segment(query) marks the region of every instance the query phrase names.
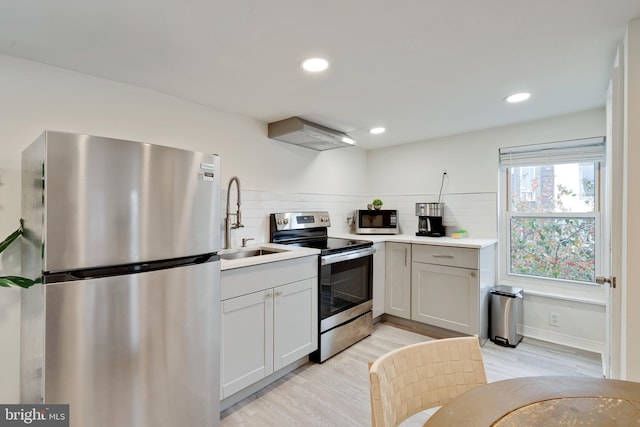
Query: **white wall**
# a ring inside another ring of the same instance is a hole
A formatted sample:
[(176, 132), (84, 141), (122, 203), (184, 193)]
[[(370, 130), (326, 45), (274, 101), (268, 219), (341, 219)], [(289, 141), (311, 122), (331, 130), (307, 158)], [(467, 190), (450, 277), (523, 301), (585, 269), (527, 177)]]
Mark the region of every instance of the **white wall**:
[[(369, 193), (374, 192), (381, 195), (394, 194), (438, 194), (441, 182), (442, 172), (446, 169), (448, 180), (448, 187), (446, 193), (455, 194), (482, 193), (498, 193), (498, 148), (503, 147), (550, 142), (605, 135), (606, 129), (605, 109), (601, 108), (552, 118), (425, 141), (374, 150), (367, 152), (368, 161), (367, 180)], [(603, 91), (603, 103), (605, 95)]]
[[(136, 140), (220, 154), (222, 159), (222, 183), (225, 190), (229, 177), (239, 175), (244, 190), (276, 190), (285, 194), (299, 194), (299, 199), (316, 197), (321, 204), (326, 194), (347, 199), (353, 195), (360, 195), (366, 192), (366, 153), (356, 147), (319, 152), (271, 140), (266, 137), (266, 124), (236, 115), (226, 113), (151, 91), (31, 62), (0, 55), (0, 118), (0, 240), (17, 228), (20, 215), (20, 158), (22, 150), (46, 129), (65, 131)], [(19, 369), (19, 291), (1, 288), (0, 293), (0, 402), (9, 403), (18, 401)], [(19, 252), (17, 246), (0, 258), (0, 275), (19, 273)], [(264, 218), (255, 218), (254, 222), (264, 222)]]
[(622, 332), (623, 350), (622, 374), (624, 379), (640, 381), (640, 328), (640, 311), (637, 306), (640, 301), (640, 235), (640, 221), (638, 221), (638, 212), (640, 212), (640, 192), (637, 187), (640, 180), (640, 114), (640, 18), (630, 22), (625, 42), (625, 66), (624, 123), (625, 128), (624, 137), (626, 169), (626, 191), (623, 197), (625, 208), (623, 215), (626, 232), (626, 251), (623, 255), (623, 267), (625, 280), (622, 285), (623, 305), (622, 319), (625, 326)]
[[(416, 223), (413, 208), (415, 202), (437, 202), (443, 171), (447, 172), (442, 199), (445, 203), (444, 222), (469, 230), (470, 237), (497, 238), (498, 156), (498, 148), (606, 135), (606, 112), (602, 108), (536, 121), (375, 150), (368, 152), (368, 191), (383, 199), (397, 201), (408, 214), (401, 218), (401, 225)], [(603, 351), (605, 339), (605, 311), (603, 290), (599, 288), (561, 290), (555, 289), (542, 289), (533, 285), (516, 284), (525, 288), (523, 333), (527, 336), (597, 352)], [(560, 326), (552, 326), (548, 323), (551, 311), (560, 314)]]
[(144, 89), (108, 81), (31, 62), (0, 56), (0, 86), (3, 96), (0, 111), (2, 122), (0, 129), (0, 169), (19, 169), (20, 152), (45, 129), (50, 129), (136, 140), (220, 154), (222, 158), (223, 182), (233, 175), (239, 175), (245, 188), (260, 190), (269, 189), (291, 192), (354, 194), (365, 192), (366, 153), (358, 148), (349, 148), (319, 152), (268, 139), (266, 124), (236, 115), (225, 113)]

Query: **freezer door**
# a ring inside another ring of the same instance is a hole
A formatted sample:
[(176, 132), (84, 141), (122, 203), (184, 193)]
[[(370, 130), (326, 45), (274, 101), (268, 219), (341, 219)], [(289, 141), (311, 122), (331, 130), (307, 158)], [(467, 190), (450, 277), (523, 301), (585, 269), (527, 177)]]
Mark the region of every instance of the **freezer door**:
[[(51, 272), (159, 260), (216, 252), (220, 245), (220, 209), (219, 156), (143, 143), (90, 136), (47, 131), (40, 142), (43, 148), (33, 150), (34, 155), (40, 153), (44, 158), (40, 161), (31, 161), (32, 168), (44, 175), (43, 187), (44, 195), (31, 190), (35, 198), (24, 211), (44, 206), (42, 240), (44, 247), (43, 271)], [(33, 222), (24, 224), (29, 231), (35, 231), (39, 226)], [(27, 185), (32, 186), (37, 177), (27, 179)]]
[(131, 275), (46, 285), (44, 380), (44, 403), (70, 403), (71, 426), (114, 427), (132, 427), (219, 426), (219, 327), (220, 311), (219, 260), (197, 265)]

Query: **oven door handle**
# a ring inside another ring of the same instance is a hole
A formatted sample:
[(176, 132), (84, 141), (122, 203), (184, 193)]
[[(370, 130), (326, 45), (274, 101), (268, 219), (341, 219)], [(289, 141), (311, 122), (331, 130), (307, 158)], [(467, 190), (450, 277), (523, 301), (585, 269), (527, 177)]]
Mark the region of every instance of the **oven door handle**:
[(321, 265), (325, 265), (351, 260), (368, 256), (373, 254), (377, 251), (373, 247), (369, 247), (369, 248), (329, 255), (321, 256), (320, 261)]

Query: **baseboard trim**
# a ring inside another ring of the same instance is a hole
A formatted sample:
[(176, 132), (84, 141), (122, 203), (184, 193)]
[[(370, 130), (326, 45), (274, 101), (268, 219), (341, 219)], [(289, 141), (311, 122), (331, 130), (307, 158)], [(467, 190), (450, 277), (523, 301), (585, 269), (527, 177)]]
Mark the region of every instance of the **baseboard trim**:
[(600, 354), (602, 355), (604, 351), (604, 343), (587, 339), (554, 332), (546, 330), (522, 325), (522, 335), (526, 337), (561, 345), (564, 346)]
[(220, 410), (221, 412), (238, 403), (253, 394), (259, 391), (268, 385), (293, 371), (298, 368), (308, 363), (310, 357), (306, 356), (292, 363), (263, 379), (255, 383), (220, 401)]
[[(518, 327), (518, 332), (525, 337), (557, 344), (562, 346), (591, 352), (599, 354), (603, 357), (604, 351), (604, 343), (592, 340), (581, 338), (523, 325), (522, 327)], [(467, 335), (407, 319), (403, 319), (389, 314), (385, 314), (375, 320), (388, 322), (396, 326), (434, 338), (446, 338)]]

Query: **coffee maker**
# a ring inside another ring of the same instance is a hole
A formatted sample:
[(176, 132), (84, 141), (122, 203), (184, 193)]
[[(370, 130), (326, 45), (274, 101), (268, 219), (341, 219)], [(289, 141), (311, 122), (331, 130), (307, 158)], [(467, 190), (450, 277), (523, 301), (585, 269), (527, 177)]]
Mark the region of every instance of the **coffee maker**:
[(418, 216), (418, 231), (415, 235), (419, 236), (440, 237), (445, 236), (445, 227), (443, 224), (444, 203), (416, 203), (416, 216)]

